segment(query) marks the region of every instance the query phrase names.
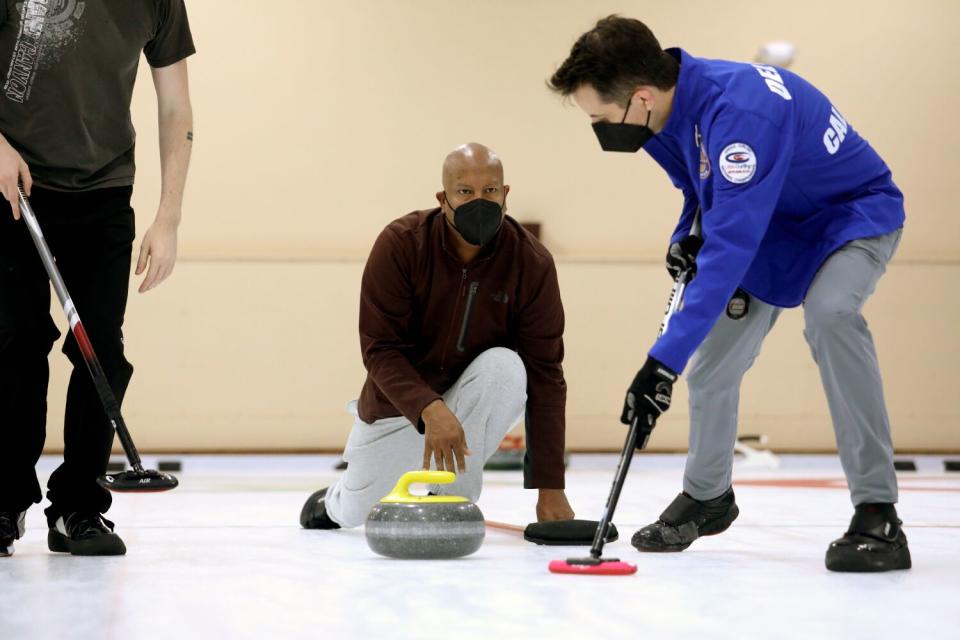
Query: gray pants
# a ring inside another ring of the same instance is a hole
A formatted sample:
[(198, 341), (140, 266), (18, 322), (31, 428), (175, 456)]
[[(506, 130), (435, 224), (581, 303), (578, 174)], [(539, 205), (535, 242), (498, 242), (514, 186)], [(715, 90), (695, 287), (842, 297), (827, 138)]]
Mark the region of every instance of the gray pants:
[[(512, 350), (497, 347), (485, 351), (474, 360), (442, 398), (464, 427), (468, 447), (472, 454), (466, 458), (466, 473), (459, 474), (454, 484), (430, 486), (430, 491), (440, 495), (462, 495), (475, 502), (481, 494), (483, 465), (498, 448), (505, 435), (523, 416), (526, 400), (526, 370), (519, 356)], [(351, 402), (347, 408), (356, 418), (343, 456), (348, 465), (343, 477), (329, 489), (325, 500), (328, 514), (333, 521), (346, 528), (359, 526), (365, 522), (371, 508), (392, 489), (402, 474), (422, 468), (424, 438), (405, 417), (381, 419), (370, 425), (357, 418), (356, 402)]]
[[(870, 331), (861, 311), (898, 246), (902, 229), (883, 236), (856, 240), (844, 246), (826, 261), (814, 279), (804, 304), (805, 336), (820, 372), (834, 427), (839, 453), (854, 505), (872, 502), (896, 503), (898, 497), (889, 422), (886, 411), (878, 360)], [(723, 315), (692, 358), (687, 378), (691, 423), (688, 455), (684, 479), (684, 490), (697, 500), (717, 498), (731, 486), (741, 380), (758, 355), (764, 339), (783, 310), (752, 298), (747, 316), (737, 321)]]

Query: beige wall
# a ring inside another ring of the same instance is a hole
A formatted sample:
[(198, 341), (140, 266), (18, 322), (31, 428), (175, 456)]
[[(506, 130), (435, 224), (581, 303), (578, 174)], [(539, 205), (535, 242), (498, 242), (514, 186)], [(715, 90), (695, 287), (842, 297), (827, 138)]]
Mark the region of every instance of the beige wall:
[[(577, 36), (601, 15), (616, 11), (646, 20), (666, 46), (678, 44), (703, 57), (749, 59), (765, 40), (788, 39), (800, 46), (794, 70), (816, 83), (886, 158), (907, 198), (909, 224), (899, 256), (867, 310), (877, 338), (899, 447), (960, 450), (957, 385), (960, 241), (952, 188), (960, 174), (960, 134), (953, 123), (960, 108), (960, 86), (955, 71), (960, 3), (950, 0), (905, 3), (896, 1), (588, 2), (569, 0), (397, 0), (232, 2), (227, 16), (222, 2), (187, 0), (199, 53), (190, 63), (196, 120), (196, 145), (181, 236), (181, 261), (172, 280), (146, 296), (131, 294), (126, 341), (137, 370), (125, 409), (142, 449), (309, 449), (341, 447), (349, 426), (341, 408), (362, 383), (355, 328), (358, 279), (365, 253), (380, 227), (408, 210), (432, 205), (443, 154), (461, 141), (478, 140), (496, 148), (505, 160), (513, 216), (544, 223), (544, 240), (557, 257), (568, 315), (569, 446), (580, 448), (617, 448), (622, 435), (615, 418), (622, 392), (658, 326), (669, 284), (659, 262), (681, 198), (650, 159), (601, 153), (583, 116), (545, 90), (544, 82)], [(786, 314), (745, 386), (742, 431), (769, 433), (773, 446), (797, 449), (829, 449), (832, 438), (819, 383), (801, 334), (799, 312)], [(142, 72), (132, 108), (139, 131), (138, 225), (141, 234), (151, 220), (159, 192), (154, 98), (148, 73)], [(59, 449), (66, 367), (59, 357), (52, 373), (49, 449)], [(655, 447), (680, 448), (686, 439), (682, 398), (657, 434)]]

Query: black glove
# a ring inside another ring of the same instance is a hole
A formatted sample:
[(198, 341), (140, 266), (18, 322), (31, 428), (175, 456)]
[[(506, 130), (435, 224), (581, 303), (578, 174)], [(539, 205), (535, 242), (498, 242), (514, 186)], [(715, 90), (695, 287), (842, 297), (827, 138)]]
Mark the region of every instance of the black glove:
[(670, 407), (671, 401), (673, 384), (678, 378), (677, 374), (653, 358), (648, 357), (645, 363), (636, 375), (627, 392), (621, 418), (622, 423), (630, 425), (637, 414), (640, 418), (640, 425), (642, 429), (650, 429), (655, 425), (656, 419)]
[(678, 242), (674, 243), (669, 247), (666, 259), (666, 268), (671, 277), (676, 280), (682, 272), (689, 268), (691, 271), (691, 279), (696, 271), (696, 257), (703, 244), (703, 239), (697, 236), (689, 235)]

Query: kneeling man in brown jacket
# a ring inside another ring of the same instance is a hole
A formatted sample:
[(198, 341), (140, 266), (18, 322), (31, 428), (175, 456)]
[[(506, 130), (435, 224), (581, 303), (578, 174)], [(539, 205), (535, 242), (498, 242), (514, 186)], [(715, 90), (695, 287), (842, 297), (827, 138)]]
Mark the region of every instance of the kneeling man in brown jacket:
[(564, 456), (566, 387), (562, 368), (564, 316), (553, 258), (544, 246), (504, 211), (509, 187), (504, 184), (502, 163), (493, 151), (476, 143), (461, 146), (448, 155), (443, 166), (443, 190), (435, 195), (441, 207), (412, 213), (390, 223), (379, 235), (368, 258), (362, 280), (359, 325), (362, 358), (368, 374), (358, 400), (347, 406), (356, 419), (343, 455), (349, 467), (336, 485), (315, 492), (303, 507), (300, 524), (306, 528), (329, 529), (362, 525), (374, 504), (387, 494), (402, 474), (420, 466), (457, 472), (455, 484), (431, 486), (433, 493), (465, 496), (475, 502), (481, 491), (483, 466), (511, 428), (524, 418), (528, 449), (524, 473), (524, 488), (538, 489), (537, 520), (568, 520), (575, 516), (564, 494)]

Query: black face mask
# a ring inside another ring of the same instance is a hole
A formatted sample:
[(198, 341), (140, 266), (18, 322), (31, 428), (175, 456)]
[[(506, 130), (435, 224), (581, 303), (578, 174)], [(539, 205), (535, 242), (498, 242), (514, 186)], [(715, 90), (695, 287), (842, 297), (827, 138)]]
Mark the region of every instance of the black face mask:
[(454, 212), (454, 227), (464, 240), (470, 244), (481, 247), (495, 237), (501, 225), (502, 219), (502, 207), (499, 203), (480, 198), (469, 201), (454, 209), (447, 197), (447, 203)]
[(648, 111), (648, 117), (645, 125), (637, 125), (624, 123), (632, 101), (632, 95), (628, 102), (624, 116), (620, 123), (601, 122), (593, 122), (592, 127), (600, 143), (601, 148), (605, 151), (624, 152), (637, 152), (649, 139), (655, 135), (649, 126), (651, 112)]

